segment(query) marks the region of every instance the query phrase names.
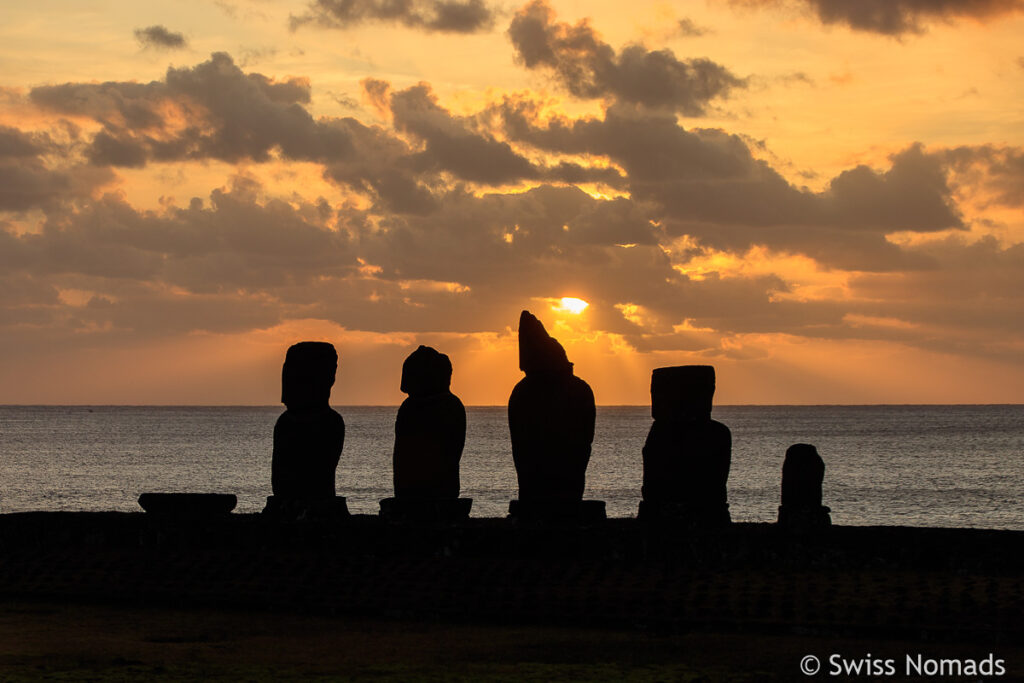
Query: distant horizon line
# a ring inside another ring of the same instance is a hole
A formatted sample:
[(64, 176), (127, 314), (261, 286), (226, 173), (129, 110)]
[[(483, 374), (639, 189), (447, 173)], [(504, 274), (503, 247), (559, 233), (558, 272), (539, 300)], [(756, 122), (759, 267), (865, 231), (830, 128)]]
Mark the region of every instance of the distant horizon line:
[[(280, 403), (272, 404), (170, 404), (130, 403), (118, 404), (96, 403), (0, 403), (0, 408), (27, 408), (38, 407), (69, 408), (279, 408), (284, 406)], [(715, 404), (714, 408), (753, 407), (927, 407), (1016, 406), (1024, 406), (1024, 402), (1019, 403), (787, 403), (731, 403)], [(363, 404), (330, 404), (332, 408), (398, 408), (400, 404), (386, 404), (367, 403)], [(596, 404), (600, 408), (650, 408), (650, 403), (645, 404)], [(465, 408), (507, 408), (507, 404), (466, 404)]]

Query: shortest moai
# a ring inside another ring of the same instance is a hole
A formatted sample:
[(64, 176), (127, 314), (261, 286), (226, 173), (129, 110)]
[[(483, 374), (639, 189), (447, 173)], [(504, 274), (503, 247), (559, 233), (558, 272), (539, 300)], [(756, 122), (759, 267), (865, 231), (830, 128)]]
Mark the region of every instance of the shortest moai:
[(336, 470), (344, 444), (345, 430), (344, 419), (329, 406), (331, 389), (334, 383), (338, 362), (337, 352), (331, 343), (305, 341), (293, 345), (288, 349), (282, 371), (282, 402), (287, 408), (275, 424), (273, 438), (272, 481), (273, 496), (268, 501), (267, 512), (296, 512), (301, 516), (311, 508), (328, 513), (344, 506), (344, 498), (335, 499), (335, 482)]
[(449, 357), (430, 347), (421, 345), (405, 359), (402, 370), (401, 390), (409, 396), (401, 404), (396, 418), (393, 456), (394, 498), (381, 500), (381, 515), (393, 518), (431, 520), (461, 518), (468, 515), (472, 499), (460, 499), (460, 462), (465, 444), (466, 412), (461, 400), (450, 391), (452, 367)]
[(799, 443), (791, 445), (787, 450), (782, 470), (781, 503), (778, 516), (778, 523), (783, 526), (800, 529), (827, 527), (831, 525), (830, 508), (822, 505), (822, 487), (824, 478), (825, 464), (814, 445)]
[(653, 422), (643, 448), (643, 469), (642, 500), (639, 513), (641, 519), (681, 522), (698, 526), (716, 526), (730, 523), (727, 498), (727, 483), (731, 461), (731, 432), (727, 426), (711, 418), (713, 396), (715, 389), (715, 372), (712, 366), (688, 365), (655, 369), (652, 374), (651, 389)]

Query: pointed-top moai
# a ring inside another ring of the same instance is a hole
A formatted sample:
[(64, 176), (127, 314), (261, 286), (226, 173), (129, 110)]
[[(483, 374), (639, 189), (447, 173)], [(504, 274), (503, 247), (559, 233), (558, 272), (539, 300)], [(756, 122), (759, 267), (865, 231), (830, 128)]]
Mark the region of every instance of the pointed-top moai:
[(457, 499), (460, 491), (459, 465), (465, 443), (466, 415), (462, 402), (450, 390), (452, 366), (448, 356), (421, 344), (403, 363), (401, 390), (409, 395), (400, 406), (396, 420), (393, 460), (395, 497), (399, 499)]
[(306, 341), (295, 344), (288, 349), (282, 371), (282, 401), (287, 408), (275, 424), (273, 440), (272, 487), (277, 508), (289, 501), (333, 500), (335, 496), (335, 472), (344, 443), (345, 427), (342, 417), (329, 406), (330, 391), (334, 383), (339, 356), (331, 343)]
[(813, 445), (799, 443), (791, 445), (787, 450), (782, 470), (782, 487), (778, 521), (780, 525), (801, 529), (810, 529), (831, 526), (830, 508), (822, 505), (822, 490), (825, 468), (824, 462)]
[(643, 449), (643, 484), (640, 517), (652, 519), (675, 519), (700, 526), (711, 526), (728, 523), (727, 482), (731, 460), (731, 432), (724, 424), (711, 419), (712, 401), (715, 389), (715, 372), (712, 366), (691, 365), (655, 369), (652, 374), (651, 390), (653, 423)]
[(519, 367), (526, 375), (515, 387), (509, 399), (508, 410), (513, 456), (518, 478), (520, 504), (581, 501), (585, 486), (585, 475), (594, 435), (596, 412), (594, 395), (588, 384), (573, 374), (573, 367), (561, 345), (546, 332), (541, 322), (527, 311), (522, 311), (519, 325)]

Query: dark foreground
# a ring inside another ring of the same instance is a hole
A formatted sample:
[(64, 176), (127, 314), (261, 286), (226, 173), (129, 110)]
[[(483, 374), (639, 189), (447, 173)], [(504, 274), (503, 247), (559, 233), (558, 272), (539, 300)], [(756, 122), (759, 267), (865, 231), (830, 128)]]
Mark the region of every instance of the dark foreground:
[[(506, 520), (472, 520), (455, 527), (393, 526), (373, 517), (355, 517), (346, 523), (274, 523), (255, 515), (234, 515), (209, 523), (171, 523), (125, 513), (29, 513), (0, 515), (0, 679), (132, 680), (141, 678), (285, 680), (303, 678), (378, 680), (806, 680), (798, 667), (804, 655), (815, 654), (823, 666), (815, 679), (846, 678), (829, 675), (832, 654), (849, 663), (892, 659), (895, 673), (881, 678), (908, 680), (905, 656), (958, 661), (962, 675), (921, 676), (921, 680), (1024, 680), (1024, 533), (1008, 531), (838, 527), (816, 536), (790, 536), (767, 524), (738, 524), (716, 535), (644, 528), (636, 520), (618, 519), (590, 528), (522, 528)], [(991, 654), (1002, 661), (1006, 675), (968, 674), (967, 661), (980, 662)]]

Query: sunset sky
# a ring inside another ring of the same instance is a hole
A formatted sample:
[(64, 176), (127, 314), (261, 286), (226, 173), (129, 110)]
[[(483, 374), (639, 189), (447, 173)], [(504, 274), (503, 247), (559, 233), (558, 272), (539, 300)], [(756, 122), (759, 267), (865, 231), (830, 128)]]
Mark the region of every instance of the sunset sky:
[[(712, 363), (718, 370), (717, 403), (1021, 403), (1024, 395), (1024, 0), (632, 0), (536, 0), (525, 4), (488, 0), (185, 0), (157, 5), (115, 0), (4, 2), (0, 22), (0, 403), (143, 404), (274, 404), (279, 400), (280, 366), (288, 344), (305, 339), (332, 341), (341, 355), (334, 404), (398, 404), (401, 361), (420, 343), (452, 357), (454, 390), (466, 404), (504, 404), (518, 378), (516, 326), (521, 309), (533, 311), (562, 344), (601, 404), (647, 404), (653, 367)], [(586, 309), (560, 304), (565, 296), (586, 301)]]

